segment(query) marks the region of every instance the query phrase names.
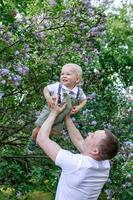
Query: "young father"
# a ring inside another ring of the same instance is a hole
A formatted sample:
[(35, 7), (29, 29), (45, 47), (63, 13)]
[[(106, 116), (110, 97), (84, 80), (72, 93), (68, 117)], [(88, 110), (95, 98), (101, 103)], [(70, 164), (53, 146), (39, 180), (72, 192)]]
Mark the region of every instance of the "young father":
[(49, 134), (50, 134), (53, 123), (58, 114), (62, 112), (65, 107), (65, 104), (62, 108), (58, 106), (56, 101), (53, 107), (49, 116), (42, 126), (37, 137), (37, 143), (44, 151), (55, 163), (58, 166), (62, 169), (62, 171), (57, 188), (55, 200), (97, 200), (102, 188), (104, 184), (108, 179), (110, 167), (109, 160), (113, 158), (117, 153), (119, 148), (119, 144), (117, 139), (110, 131), (106, 130), (99, 130), (92, 133), (88, 133), (88, 135), (84, 140), (80, 133), (71, 120), (70, 116), (66, 116), (66, 125), (71, 139), (73, 143), (80, 152), (82, 154), (74, 154), (69, 151), (63, 149), (55, 142), (49, 138)]

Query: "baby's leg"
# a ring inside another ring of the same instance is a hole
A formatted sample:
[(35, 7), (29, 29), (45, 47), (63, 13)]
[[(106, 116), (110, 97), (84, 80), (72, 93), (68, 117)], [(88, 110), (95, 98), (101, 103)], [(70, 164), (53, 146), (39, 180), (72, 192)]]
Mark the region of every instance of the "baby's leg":
[(32, 132), (31, 138), (34, 140), (36, 140), (36, 138), (40, 129), (40, 127), (38, 126), (34, 128)]
[(64, 125), (63, 121), (62, 123), (58, 123), (58, 124), (53, 126), (51, 131), (50, 136), (53, 136), (60, 135), (63, 129)]
[(40, 129), (40, 127), (38, 126), (33, 129), (31, 137), (30, 136), (29, 141), (27, 147), (27, 152), (28, 154), (32, 154), (36, 147), (36, 138), (38, 133)]
[(62, 134), (61, 133), (58, 129), (54, 128), (53, 127), (50, 133), (50, 136), (54, 136)]

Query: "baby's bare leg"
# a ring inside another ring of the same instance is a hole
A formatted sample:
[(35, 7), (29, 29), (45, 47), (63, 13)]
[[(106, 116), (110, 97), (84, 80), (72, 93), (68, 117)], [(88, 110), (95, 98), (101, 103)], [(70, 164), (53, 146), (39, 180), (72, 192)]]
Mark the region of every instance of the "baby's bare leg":
[(34, 140), (36, 140), (36, 138), (40, 129), (41, 128), (37, 126), (37, 127), (34, 128), (32, 132), (31, 138)]
[(32, 154), (36, 147), (36, 138), (40, 129), (40, 127), (36, 126), (38, 127), (36, 127), (33, 129), (31, 137), (30, 136), (29, 141), (26, 149), (26, 153), (28, 154)]
[[(36, 138), (40, 129), (40, 127), (35, 127), (32, 132), (31, 138), (34, 140), (36, 140)], [(52, 128), (51, 133), (50, 131), (50, 136), (60, 135), (61, 134), (60, 131), (55, 128)]]
[(61, 133), (61, 132), (55, 128), (52, 128), (51, 133), (50, 131), (50, 136), (54, 136), (62, 134)]

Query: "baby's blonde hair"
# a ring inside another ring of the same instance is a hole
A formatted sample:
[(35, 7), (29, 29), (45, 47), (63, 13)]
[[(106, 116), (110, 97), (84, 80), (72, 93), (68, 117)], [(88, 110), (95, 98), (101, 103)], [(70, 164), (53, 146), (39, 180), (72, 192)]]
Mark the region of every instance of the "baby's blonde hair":
[(82, 77), (82, 68), (78, 65), (73, 63), (70, 63), (63, 65), (62, 69), (64, 67), (72, 67), (77, 74), (78, 75), (78, 79), (79, 77), (81, 81)]

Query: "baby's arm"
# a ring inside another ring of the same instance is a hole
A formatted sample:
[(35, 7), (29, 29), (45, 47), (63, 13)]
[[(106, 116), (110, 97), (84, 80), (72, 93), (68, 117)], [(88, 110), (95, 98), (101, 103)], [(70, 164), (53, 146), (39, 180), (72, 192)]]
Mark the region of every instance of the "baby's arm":
[(81, 100), (78, 105), (73, 106), (71, 112), (71, 114), (74, 114), (81, 110), (85, 105), (87, 100), (85, 99), (86, 100)]
[(44, 89), (43, 94), (44, 92), (44, 97), (45, 97), (47, 104), (49, 108), (53, 106), (55, 102), (55, 98), (52, 96), (51, 96), (49, 91), (47, 87), (47, 85)]

